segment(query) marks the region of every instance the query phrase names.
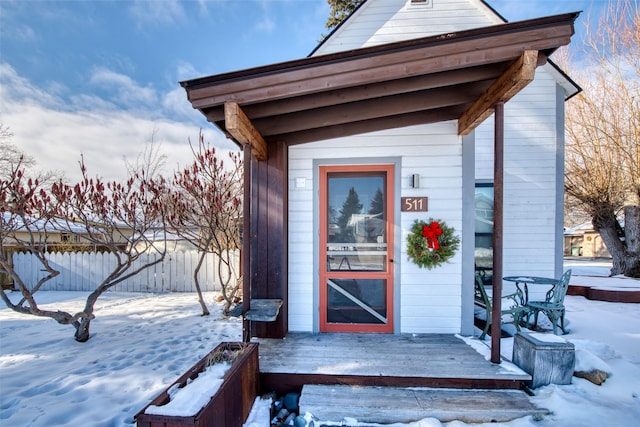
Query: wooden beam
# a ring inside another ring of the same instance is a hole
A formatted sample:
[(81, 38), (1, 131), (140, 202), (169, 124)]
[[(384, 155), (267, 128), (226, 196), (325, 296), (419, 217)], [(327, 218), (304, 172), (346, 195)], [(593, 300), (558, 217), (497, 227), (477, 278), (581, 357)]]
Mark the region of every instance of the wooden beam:
[[(499, 63), (430, 74), (407, 77), (395, 80), (323, 92), (310, 96), (297, 96), (280, 99), (275, 99), (260, 103), (253, 103), (242, 107), (244, 112), (251, 117), (253, 122), (257, 124), (257, 119), (279, 115), (318, 109), (324, 107), (331, 107), (354, 102), (379, 98), (388, 96), (413, 93), (417, 90), (427, 90), (488, 80), (497, 78), (504, 70), (504, 65)], [(217, 107), (206, 107), (201, 110), (209, 121), (213, 123), (224, 120), (224, 105)]]
[(258, 130), (253, 125), (250, 120), (242, 110), (238, 104), (234, 102), (227, 102), (224, 104), (225, 116), (225, 128), (234, 138), (241, 145), (250, 144), (252, 153), (258, 161), (262, 161), (267, 159), (267, 145), (264, 139)]
[(251, 184), (252, 180), (252, 156), (250, 146), (247, 144), (243, 146), (244, 163), (243, 164), (243, 229), (241, 254), (242, 282), (242, 303), (243, 325), (242, 330), (243, 342), (249, 342), (251, 338), (251, 328), (250, 321), (244, 316), (251, 308), (251, 266), (252, 261), (251, 252), (252, 246), (251, 242), (252, 238), (251, 198), (252, 192)]
[(460, 118), (458, 122), (458, 135), (465, 135), (469, 133), (492, 114), (493, 114), (495, 105), (500, 102), (504, 103), (510, 99), (520, 91), (534, 79), (535, 71), (538, 61), (538, 51), (534, 50), (526, 50), (522, 54), (471, 106)]
[[(503, 259), (504, 198), (504, 102), (498, 102), (495, 106), (494, 145), (494, 194), (493, 231), (492, 288), (492, 295), (502, 295)], [(491, 334), (491, 357), (490, 362), (498, 364), (501, 362), (501, 328), (502, 322), (501, 318), (502, 302), (501, 298), (493, 298)]]
[(260, 127), (264, 136), (268, 141), (272, 135), (303, 131), (344, 124), (353, 123), (416, 112), (429, 111), (460, 105), (469, 105), (470, 94), (481, 94), (488, 84), (482, 82), (462, 84), (454, 87), (450, 86), (428, 90), (417, 90), (410, 93), (393, 95), (380, 98), (366, 99), (352, 102), (348, 104), (340, 104), (329, 107), (283, 114), (280, 120), (266, 119), (254, 119), (254, 124)]

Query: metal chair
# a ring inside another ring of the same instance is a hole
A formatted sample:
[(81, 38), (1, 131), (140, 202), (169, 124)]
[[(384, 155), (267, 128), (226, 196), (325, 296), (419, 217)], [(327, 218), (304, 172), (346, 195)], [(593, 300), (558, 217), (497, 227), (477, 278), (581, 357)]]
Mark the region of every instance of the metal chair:
[(564, 299), (568, 288), (571, 275), (571, 270), (567, 270), (561, 277), (557, 284), (552, 287), (547, 293), (544, 301), (527, 301), (526, 305), (527, 309), (527, 319), (526, 323), (528, 327), (530, 314), (534, 314), (534, 322), (533, 327), (537, 326), (538, 316), (539, 312), (543, 312), (549, 319), (552, 322), (554, 335), (557, 335), (557, 328), (560, 327), (564, 334), (568, 333), (565, 327), (565, 312)]
[[(511, 315), (513, 324), (519, 332), (520, 330), (519, 324), (526, 314), (528, 318), (527, 308), (521, 304), (523, 296), (517, 292), (512, 294), (502, 296), (502, 305), (501, 316), (507, 314)], [(484, 329), (479, 339), (483, 340), (489, 330), (492, 320), (492, 298), (489, 297), (485, 289), (484, 283), (480, 274), (476, 272), (475, 277), (475, 304), (485, 309), (485, 317), (486, 321)]]

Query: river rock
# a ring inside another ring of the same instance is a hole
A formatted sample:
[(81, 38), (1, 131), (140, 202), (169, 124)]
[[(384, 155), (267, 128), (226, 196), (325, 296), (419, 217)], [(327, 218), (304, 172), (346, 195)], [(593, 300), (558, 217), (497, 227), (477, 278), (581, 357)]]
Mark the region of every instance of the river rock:
[(284, 407), (291, 412), (297, 412), (299, 403), (300, 395), (299, 393), (289, 393), (285, 395), (284, 400)]
[(608, 373), (604, 371), (598, 369), (594, 369), (589, 371), (578, 371), (574, 372), (574, 376), (585, 379), (593, 383), (593, 384), (600, 385), (605, 382), (608, 377)]

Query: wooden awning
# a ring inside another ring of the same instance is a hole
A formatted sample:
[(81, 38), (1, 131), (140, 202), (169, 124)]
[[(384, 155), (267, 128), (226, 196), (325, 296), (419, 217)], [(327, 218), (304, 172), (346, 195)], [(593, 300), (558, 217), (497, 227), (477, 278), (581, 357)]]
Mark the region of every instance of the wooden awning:
[(181, 82), (193, 107), (201, 111), (207, 119), (240, 144), (250, 143), (257, 159), (266, 157), (268, 143), (275, 141), (297, 144), (399, 127), (459, 119), (459, 134), (466, 134), (492, 113), (495, 102), (504, 102), (521, 90), (533, 77), (535, 67), (545, 63), (549, 55), (559, 47), (568, 44), (574, 32), (574, 22), (580, 12), (576, 12), (376, 46), (286, 62), (195, 79)]

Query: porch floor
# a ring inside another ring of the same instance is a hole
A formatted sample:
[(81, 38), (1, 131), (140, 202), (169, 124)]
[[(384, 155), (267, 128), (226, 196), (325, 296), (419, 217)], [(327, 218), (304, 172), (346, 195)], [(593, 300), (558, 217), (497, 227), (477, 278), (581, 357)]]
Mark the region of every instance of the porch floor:
[(401, 335), (328, 333), (317, 334), (305, 333), (291, 333), (284, 339), (252, 339), (259, 344), (260, 366), (262, 389), (280, 392), (298, 391), (306, 384), (337, 384), (371, 386), (471, 388), (480, 389), (519, 389), (524, 381), (531, 380), (531, 376), (510, 363), (493, 364), (461, 339), (449, 334)]

